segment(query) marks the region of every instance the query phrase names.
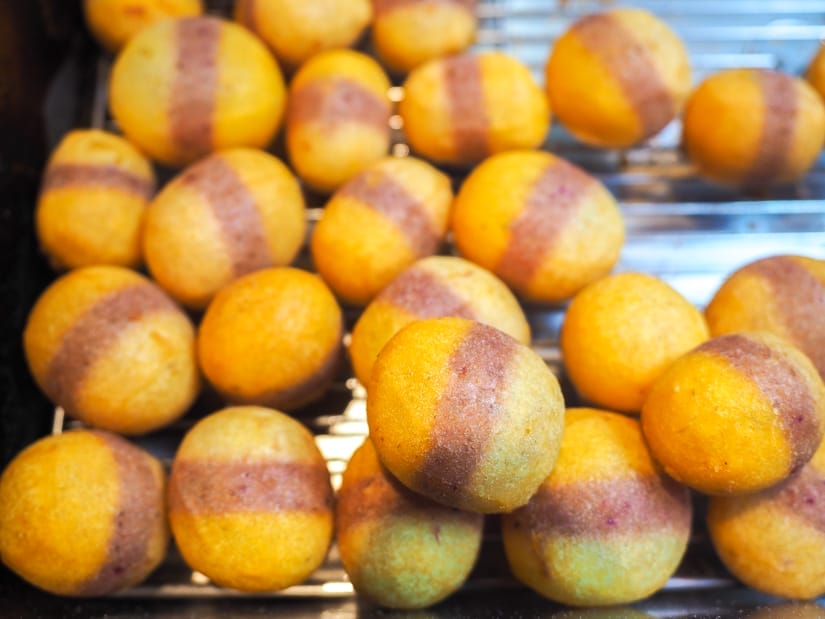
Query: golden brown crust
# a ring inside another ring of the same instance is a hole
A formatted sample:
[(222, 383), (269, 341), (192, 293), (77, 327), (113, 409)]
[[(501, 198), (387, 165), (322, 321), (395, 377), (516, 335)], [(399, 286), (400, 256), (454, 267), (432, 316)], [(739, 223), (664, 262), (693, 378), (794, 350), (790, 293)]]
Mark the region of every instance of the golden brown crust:
[(386, 173), (373, 169), (358, 175), (346, 183), (337, 194), (356, 200), (389, 219), (407, 240), (411, 249), (415, 255), (421, 257), (433, 254), (438, 248), (440, 236), (424, 204)]
[(244, 512), (275, 512), (296, 511), (308, 513), (325, 513), (332, 509), (333, 496), (328, 470), (320, 463), (284, 462), (272, 461), (214, 461), (178, 459), (174, 462), (170, 478), (169, 497), (169, 512), (194, 514), (226, 514)]
[(169, 103), (167, 109), (172, 140), (190, 160), (209, 153), (213, 146), (213, 124), (214, 108), (218, 82), (218, 49), (222, 22), (214, 18), (197, 17), (178, 20), (176, 28), (176, 44), (177, 54)]
[(416, 486), (426, 495), (449, 504), (455, 504), (455, 496), (462, 496), (486, 450), (488, 441), (502, 413), (507, 385), (511, 379), (509, 372), (518, 344), (515, 340), (494, 328), (477, 323), (470, 328), (449, 360), (450, 376), (439, 401), (429, 449), (418, 472)]
[(799, 98), (794, 78), (777, 71), (758, 70), (756, 74), (764, 102), (763, 123), (754, 161), (745, 179), (746, 185), (753, 187), (765, 186), (782, 176), (787, 166), (787, 161), (794, 143), (794, 134), (798, 112)]
[(618, 83), (624, 95), (636, 113), (642, 129), (642, 139), (652, 136), (669, 123), (673, 116), (675, 104), (668, 88), (661, 76), (647, 49), (615, 17), (608, 13), (588, 15), (574, 24), (573, 30), (580, 41), (603, 64)]
[(103, 297), (80, 316), (64, 335), (43, 377), (43, 388), (52, 401), (65, 408), (68, 414), (77, 416), (77, 398), (80, 387), (87, 373), (100, 355), (133, 323), (150, 313), (168, 311), (180, 312), (177, 307), (156, 285), (146, 282), (123, 288)]
[(243, 183), (233, 168), (219, 155), (214, 155), (188, 168), (180, 178), (180, 185), (191, 187), (202, 196), (209, 206), (213, 216), (218, 223), (226, 248), (231, 260), (234, 274), (238, 276), (272, 265), (273, 261), (263, 230), (263, 222), (253, 195)]
[(562, 160), (550, 163), (531, 188), (522, 210), (510, 225), (511, 237), (496, 267), (496, 272), (509, 281), (525, 287), (540, 268), (546, 256), (557, 242), (568, 222), (574, 217), (583, 197), (593, 183), (593, 179), (578, 167)]
[(151, 197), (154, 191), (154, 182), (150, 179), (141, 177), (126, 171), (116, 165), (59, 163), (48, 167), (44, 176), (41, 188), (43, 193), (53, 190), (68, 188), (96, 188), (117, 189), (147, 200)]
[(290, 94), (287, 112), (287, 123), (291, 125), (307, 123), (319, 123), (324, 131), (332, 131), (343, 122), (356, 122), (366, 126), (370, 126), (382, 132), (389, 133), (389, 119), (391, 112), (389, 101), (379, 97), (356, 81), (342, 77), (326, 79), (316, 79), (309, 81), (294, 89)]
[(737, 333), (714, 338), (695, 349), (699, 352), (717, 355), (729, 362), (737, 371), (752, 381), (769, 401), (777, 412), (792, 454), (792, 471), (808, 461), (819, 445), (822, 435), (815, 401), (805, 378), (797, 367), (784, 356), (762, 343)]
[(489, 121), (485, 107), (481, 64), (479, 58), (472, 54), (463, 54), (443, 60), (444, 80), (457, 160), (466, 161), (478, 161), (489, 155)]

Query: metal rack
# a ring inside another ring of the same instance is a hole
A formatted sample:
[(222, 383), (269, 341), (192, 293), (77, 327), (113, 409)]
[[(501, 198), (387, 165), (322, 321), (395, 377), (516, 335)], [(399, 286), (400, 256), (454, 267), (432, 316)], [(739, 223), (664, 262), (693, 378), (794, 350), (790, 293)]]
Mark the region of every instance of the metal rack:
[[(545, 146), (597, 175), (620, 200), (628, 235), (617, 271), (640, 270), (662, 277), (698, 306), (704, 306), (726, 275), (745, 263), (771, 254), (802, 253), (825, 260), (825, 157), (800, 184), (773, 189), (760, 197), (704, 182), (679, 151), (680, 126), (678, 119), (647, 143), (627, 151), (599, 150), (581, 145), (556, 123)], [(801, 74), (825, 34), (825, 0), (649, 0), (624, 3), (650, 10), (668, 22), (685, 41), (693, 63), (695, 82), (718, 69), (743, 66), (773, 68)], [(578, 16), (615, 6), (602, 0), (480, 0), (477, 50), (500, 49), (526, 62), (538, 81), (543, 83), (543, 67), (555, 38)], [(298, 415), (315, 433), (336, 485), (348, 459), (366, 433), (364, 392), (356, 380), (343, 375), (325, 399)], [(120, 595), (133, 598), (214, 598), (246, 595), (216, 587), (201, 575), (190, 571), (174, 550), (162, 567), (143, 584)], [(730, 586), (732, 581), (716, 560), (701, 528), (694, 535), (685, 561), (665, 590), (703, 590)], [(495, 520), (489, 519), (480, 563), (466, 586), (469, 590), (518, 587), (507, 573)], [(354, 595), (334, 546), (325, 564), (307, 582), (270, 596), (316, 598)], [(564, 307), (527, 306), (526, 310), (535, 336), (533, 346), (564, 381), (557, 339)], [(148, 448), (169, 462), (180, 437), (193, 422), (191, 416), (141, 441)], [(111, 126), (106, 113), (107, 60), (100, 59), (92, 115), (94, 125)], [(211, 11), (226, 14), (229, 2), (212, 2)], [(55, 432), (63, 429), (62, 412), (57, 412)], [(320, 209), (309, 209), (310, 224), (320, 216)]]

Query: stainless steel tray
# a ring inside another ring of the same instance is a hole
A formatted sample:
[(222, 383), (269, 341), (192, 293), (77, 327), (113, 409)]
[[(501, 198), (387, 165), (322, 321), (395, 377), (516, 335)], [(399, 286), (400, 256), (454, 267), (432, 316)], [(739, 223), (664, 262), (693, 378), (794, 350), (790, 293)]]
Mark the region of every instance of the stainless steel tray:
[[(737, 267), (762, 256), (796, 252), (825, 260), (825, 158), (798, 184), (773, 189), (761, 195), (750, 195), (702, 181), (679, 150), (680, 125), (678, 119), (646, 144), (626, 151), (596, 150), (578, 143), (556, 123), (545, 146), (596, 174), (619, 199), (627, 228), (627, 239), (617, 271), (639, 270), (662, 277), (699, 307), (704, 305), (724, 278)], [(740, 66), (776, 68), (801, 74), (825, 34), (825, 0), (649, 0), (624, 3), (649, 9), (667, 21), (684, 39), (691, 54), (695, 82), (717, 69)], [(613, 6), (611, 2), (592, 0), (479, 0), (480, 27), (476, 50), (501, 49), (523, 60), (542, 84), (543, 67), (554, 39), (578, 16)], [(336, 487), (348, 459), (366, 433), (364, 391), (346, 372), (322, 401), (297, 414), (315, 433)], [(247, 596), (212, 585), (205, 576), (191, 571), (173, 549), (167, 561), (143, 584), (118, 595), (131, 598), (215, 598)], [(697, 524), (684, 562), (665, 588), (666, 592), (714, 590), (735, 585), (714, 556), (701, 522), (702, 498), (696, 497)], [(526, 307), (535, 338), (533, 345), (561, 380), (571, 405), (576, 396), (565, 378), (558, 349), (558, 334), (564, 306), (530, 306)], [(464, 589), (472, 591), (507, 590), (519, 587), (507, 572), (495, 518), (489, 518), (480, 562)], [(333, 545), (326, 563), (304, 584), (261, 597), (347, 598), (355, 595)], [(197, 411), (168, 428), (138, 441), (170, 463), (179, 439), (197, 418)], [(110, 60), (100, 57), (91, 113), (92, 125), (112, 128), (112, 119), (106, 115), (106, 82)], [(220, 403), (205, 397), (198, 406), (202, 413), (218, 409)], [(211, 12), (227, 14), (230, 2), (211, 2)], [(53, 430), (60, 433), (64, 426), (62, 411), (57, 409)], [(320, 216), (320, 207), (309, 209), (310, 224)], [(408, 152), (399, 134), (395, 153)], [(349, 309), (348, 316), (350, 326), (357, 314)], [(308, 266), (306, 252), (299, 263)]]

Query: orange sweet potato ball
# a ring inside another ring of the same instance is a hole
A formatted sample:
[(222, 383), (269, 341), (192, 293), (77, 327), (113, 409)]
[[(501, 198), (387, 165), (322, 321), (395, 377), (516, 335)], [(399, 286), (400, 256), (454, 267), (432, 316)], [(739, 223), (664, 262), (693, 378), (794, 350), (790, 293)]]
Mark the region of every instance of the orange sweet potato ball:
[(334, 377), (342, 352), (343, 319), (341, 311), (332, 293), (318, 276), (299, 269), (281, 267), (260, 270), (242, 277), (222, 289), (209, 305), (199, 328), (197, 346), (200, 365), (207, 379), (228, 402), (239, 404), (257, 404), (290, 411), (322, 396)]
[(449, 177), (424, 161), (412, 157), (398, 158), (383, 158), (366, 168), (339, 189), (325, 206), (311, 237), (311, 250), (314, 263), (320, 274), (338, 296), (353, 305), (365, 305), (400, 273), (417, 259), (434, 254), (441, 246), (447, 233), (448, 215), (453, 196)]
[(485, 160), (469, 174), (461, 186), (451, 213), (451, 226), (457, 247), (463, 256), (494, 272), (524, 298), (541, 302), (556, 302), (568, 299), (587, 284), (608, 274), (618, 259), (624, 239), (624, 224), (616, 201), (602, 183), (580, 168), (547, 152), (519, 150), (494, 155)]
[(179, 17), (196, 16), (203, 12), (203, 0), (83, 0), (83, 7), (85, 20), (94, 37), (110, 52), (117, 52), (139, 31), (161, 20)]
[(580, 292), (569, 305), (561, 331), (561, 350), (566, 369), (577, 390), (586, 399), (612, 409), (627, 412), (639, 412), (654, 381), (680, 356), (709, 338), (707, 326), (701, 313), (675, 290), (659, 279), (646, 274), (627, 272), (606, 277), (593, 283)]
[(633, 8), (621, 8), (585, 16), (578, 20), (555, 42), (545, 70), (547, 91), (554, 112), (562, 123), (579, 139), (594, 146), (621, 148), (631, 146), (658, 133), (678, 114), (691, 86), (691, 71), (687, 52), (681, 40), (664, 22), (645, 10)]
[(74, 430), (38, 440), (18, 454), (0, 476), (0, 557), (3, 563), (32, 584), (54, 594), (72, 596), (102, 596), (138, 584), (165, 559), (169, 537), (165, 505), (165, 476), (161, 462), (118, 436), (102, 431)]
[(799, 180), (815, 162), (825, 142), (825, 105), (814, 89), (804, 80), (776, 71), (756, 69), (734, 69), (721, 71), (707, 78), (694, 90), (685, 106), (683, 125), (683, 146), (700, 173), (717, 182), (756, 188)]
[(490, 272), (462, 258), (451, 256), (432, 256), (420, 260), (404, 271), (377, 296), (363, 312), (353, 328), (349, 352), (357, 378), (367, 389), (372, 368), (380, 351), (393, 335), (406, 325), (418, 319), (446, 316), (459, 316), (472, 319), (495, 327), (528, 346), (530, 342), (530, 327), (523, 310), (515, 297), (503, 282)]
[(710, 340), (681, 357), (656, 380), (642, 409), (642, 426), (652, 453), (670, 475), (694, 489), (712, 495), (741, 495), (760, 491), (779, 483), (808, 462), (819, 446), (825, 432), (825, 385), (809, 359), (791, 344), (766, 332), (725, 334)]

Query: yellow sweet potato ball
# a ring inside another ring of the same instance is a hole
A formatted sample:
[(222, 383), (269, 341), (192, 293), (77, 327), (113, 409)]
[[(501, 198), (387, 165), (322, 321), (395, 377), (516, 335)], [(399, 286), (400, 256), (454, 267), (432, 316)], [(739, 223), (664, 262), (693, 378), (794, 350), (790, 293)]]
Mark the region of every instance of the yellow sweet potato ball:
[(117, 52), (139, 31), (159, 21), (172, 18), (197, 16), (203, 12), (203, 0), (83, 0), (84, 17), (91, 32), (101, 45), (111, 52)]
[(322, 193), (331, 193), (357, 174), (386, 156), (389, 151), (391, 136), (389, 123), (391, 108), (388, 93), (391, 84), (383, 69), (374, 59), (363, 53), (350, 50), (330, 50), (313, 57), (297, 72), (290, 84), (286, 126), (286, 145), (290, 160), (296, 173), (310, 188)]
[(41, 248), (56, 269), (68, 269), (98, 264), (137, 267), (143, 262), (140, 241), (141, 227), (146, 208), (155, 191), (155, 177), (150, 161), (123, 137), (98, 129), (76, 129), (65, 135), (51, 155), (44, 172), (35, 213), (36, 232)]
[(271, 142), (280, 126), (286, 103), (286, 89), (278, 64), (263, 43), (242, 26), (213, 17), (191, 17), (158, 22), (135, 35), (118, 55), (112, 68), (109, 86), (109, 103), (112, 114), (127, 137), (154, 160), (168, 166), (179, 167), (186, 165), (216, 150), (239, 146), (264, 148)]
[(478, 0), (373, 0), (375, 14), (372, 25), (372, 42), (379, 57), (394, 72), (405, 73), (430, 60), (460, 53), (469, 47), (475, 38), (477, 27), (476, 9)]
[(373, 11), (370, 0), (264, 0), (235, 0), (234, 18), (259, 36), (272, 50), (279, 61), (289, 70), (294, 70), (315, 55), (329, 49), (350, 47), (356, 43), (371, 20)]
[(275, 591), (303, 582), (324, 560), (332, 539), (333, 525), (333, 493), (326, 464), (309, 431), (299, 422), (280, 412), (260, 407), (228, 407), (199, 421), (185, 436), (175, 456), (169, 480), (169, 518), (176, 543), (187, 563), (222, 586), (248, 591)]
[(528, 68), (517, 59), (502, 52), (467, 53), (430, 61), (411, 71), (404, 84), (405, 94), (398, 107), (406, 135), (413, 150), (427, 159), (443, 164), (470, 166), (493, 154), (509, 150), (536, 148), (543, 143), (549, 130), (551, 115), (546, 96), (534, 80)]
[(801, 256), (784, 255), (765, 258), (747, 264), (730, 275), (715, 293), (704, 312), (712, 335), (716, 336), (741, 331), (768, 331), (791, 342), (811, 359), (821, 376), (825, 379), (825, 261)]
[(84, 597), (105, 595), (138, 584), (165, 559), (169, 536), (165, 505), (165, 476), (161, 463), (146, 452), (114, 434), (95, 430), (74, 430), (40, 439), (19, 453), (0, 476), (0, 558), (4, 564), (33, 585), (55, 594)]
[(203, 310), (221, 288), (243, 275), (264, 268), (290, 265), (303, 244), (307, 228), (304, 200), (297, 180), (282, 162), (264, 151), (245, 148), (234, 148), (218, 152), (190, 166), (167, 184), (150, 204), (144, 220), (142, 241), (147, 265), (153, 277), (175, 299), (193, 309)]

